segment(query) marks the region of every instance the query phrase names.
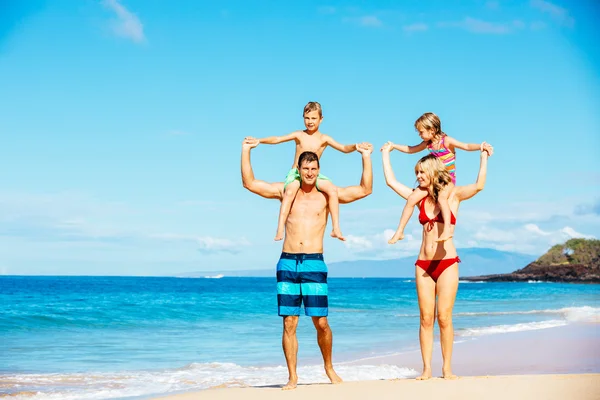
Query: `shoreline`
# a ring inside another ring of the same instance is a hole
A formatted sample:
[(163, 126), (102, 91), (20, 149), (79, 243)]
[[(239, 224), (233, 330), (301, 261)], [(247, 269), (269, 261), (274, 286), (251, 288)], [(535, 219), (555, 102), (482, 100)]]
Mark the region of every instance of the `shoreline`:
[[(391, 379), (353, 380), (347, 376), (343, 385), (331, 385), (322, 380), (315, 382), (303, 382), (301, 377), (297, 390), (281, 392), (281, 385), (258, 386), (222, 385), (207, 389), (154, 395), (148, 398), (168, 400), (215, 399), (262, 399), (279, 398), (283, 395), (291, 399), (310, 396), (316, 399), (346, 398), (350, 399), (369, 398), (397, 398), (401, 389), (403, 395), (411, 395), (415, 398), (439, 396), (443, 398), (478, 399), (484, 396), (488, 399), (528, 399), (532, 398), (555, 399), (573, 398), (582, 399), (600, 399), (600, 360), (597, 356), (600, 352), (600, 332), (598, 323), (578, 323), (559, 327), (486, 336), (455, 343), (453, 355), (453, 372), (460, 377), (455, 381), (447, 381), (441, 378), (441, 355), (439, 342), (435, 341), (432, 364), (433, 378), (424, 382), (410, 378)], [(421, 371), (422, 363), (419, 350), (336, 363), (334, 341), (334, 367), (355, 366), (393, 365), (403, 369), (411, 369), (415, 371), (414, 377)], [(573, 396), (574, 390), (582, 396)], [(499, 397), (493, 397), (496, 391)]]

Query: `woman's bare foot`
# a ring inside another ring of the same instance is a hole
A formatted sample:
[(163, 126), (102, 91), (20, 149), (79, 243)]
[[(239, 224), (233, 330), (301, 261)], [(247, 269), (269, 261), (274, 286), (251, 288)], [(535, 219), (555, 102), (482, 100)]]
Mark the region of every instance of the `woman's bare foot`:
[(343, 236), (340, 230), (338, 229), (333, 229), (330, 237), (337, 238), (340, 240), (344, 241), (346, 240)]
[(454, 380), (458, 378), (457, 376), (452, 373), (451, 368), (443, 368), (442, 371), (442, 375), (444, 379), (450, 380)]
[(325, 371), (332, 384), (339, 384), (343, 382), (343, 381), (336, 373), (333, 369), (334, 368), (328, 369), (326, 367)]
[(432, 377), (431, 368), (424, 368), (422, 373), (418, 378), (417, 376), (416, 380), (427, 380), (431, 378)]
[(288, 383), (282, 387), (282, 390), (291, 390), (296, 388), (298, 379), (296, 378), (294, 379), (289, 379)]
[(395, 244), (397, 241), (402, 240), (403, 240), (404, 236), (403, 232), (398, 232), (393, 235), (393, 236), (388, 242), (388, 244)]

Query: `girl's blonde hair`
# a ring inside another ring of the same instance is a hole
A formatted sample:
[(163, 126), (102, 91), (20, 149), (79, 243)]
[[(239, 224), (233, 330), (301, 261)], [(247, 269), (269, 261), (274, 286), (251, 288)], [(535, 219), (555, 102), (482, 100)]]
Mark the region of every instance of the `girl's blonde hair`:
[(443, 163), (433, 155), (429, 153), (429, 155), (422, 157), (417, 163), (415, 167), (415, 175), (420, 168), (429, 178), (431, 183), (427, 189), (429, 195), (435, 203), (437, 203), (439, 194), (452, 180), (450, 173), (446, 169)]
[(431, 112), (426, 112), (416, 120), (414, 125), (416, 130), (423, 129), (433, 131), (434, 137), (437, 139), (442, 136), (446, 135), (441, 128), (441, 121), (439, 117), (435, 114)]

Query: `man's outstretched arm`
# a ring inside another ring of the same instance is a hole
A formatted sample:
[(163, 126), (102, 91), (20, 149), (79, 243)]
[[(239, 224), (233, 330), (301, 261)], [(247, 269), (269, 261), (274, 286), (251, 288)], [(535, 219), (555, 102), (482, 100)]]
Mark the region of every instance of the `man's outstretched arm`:
[(251, 164), (250, 155), (250, 151), (260, 143), (255, 139), (245, 139), (242, 146), (241, 165), (242, 185), (248, 190), (263, 197), (273, 199), (282, 199), (283, 193), (283, 182), (273, 183), (268, 183), (264, 181), (255, 179)]
[(362, 156), (362, 164), (363, 168), (360, 185), (358, 185), (347, 187), (339, 187), (338, 190), (339, 203), (349, 203), (364, 198), (372, 193), (373, 176), (371, 154), (374, 148), (369, 144), (358, 144), (356, 147), (358, 152), (360, 152)]

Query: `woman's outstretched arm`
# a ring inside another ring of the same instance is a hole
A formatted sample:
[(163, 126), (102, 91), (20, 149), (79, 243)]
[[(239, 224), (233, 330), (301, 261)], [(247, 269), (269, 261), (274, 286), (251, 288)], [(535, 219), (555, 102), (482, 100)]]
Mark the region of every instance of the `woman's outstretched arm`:
[(460, 201), (468, 199), (472, 197), (483, 189), (485, 185), (487, 172), (487, 162), (489, 155), (488, 151), (484, 148), (482, 148), (480, 156), (480, 167), (477, 179), (475, 183), (473, 184), (462, 186), (456, 186), (456, 195)]
[(386, 184), (402, 197), (407, 200), (413, 191), (412, 189), (396, 180), (391, 164), (390, 157), (390, 152), (393, 148), (391, 143), (387, 142), (381, 149), (382, 153), (383, 166)]

